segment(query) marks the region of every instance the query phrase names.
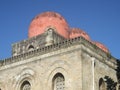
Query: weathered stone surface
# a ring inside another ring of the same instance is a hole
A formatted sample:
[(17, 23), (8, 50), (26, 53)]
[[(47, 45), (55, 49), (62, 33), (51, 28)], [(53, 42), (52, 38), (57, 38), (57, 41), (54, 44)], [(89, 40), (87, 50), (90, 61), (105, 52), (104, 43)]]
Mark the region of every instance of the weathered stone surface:
[[(76, 43), (77, 44), (70, 44), (66, 43), (67, 47), (56, 48), (55, 47), (53, 51), (44, 53), (44, 54), (33, 55), (33, 56), (28, 58), (22, 57), (21, 56), (22, 60), (4, 65), (4, 63), (0, 68), (0, 83), (2, 90), (20, 90), (20, 85), (26, 80), (30, 82), (32, 90), (53, 90), (52, 87), (52, 80), (54, 76), (56, 73), (60, 73), (64, 76), (65, 80), (65, 90), (99, 90), (99, 80), (100, 78), (104, 78), (104, 76), (108, 76), (112, 78), (115, 81), (117, 81), (116, 75), (116, 71), (113, 69), (117, 66), (116, 65), (112, 65), (112, 62), (109, 60), (104, 59), (104, 57), (99, 54), (95, 53), (97, 52), (93, 50), (88, 47), (85, 46), (86, 41), (83, 42), (81, 37)], [(111, 64), (109, 63), (107, 62), (111, 62)], [(81, 44), (80, 42), (81, 39)], [(94, 60), (94, 64), (93, 62)]]
[[(111, 56), (109, 52), (102, 49), (104, 48), (107, 50), (107, 48), (101, 44), (98, 44), (101, 46), (99, 47), (92, 42), (89, 37), (85, 32), (81, 31), (76, 31), (75, 29), (75, 35), (74, 35), (70, 38), (65, 39), (65, 37), (61, 36), (62, 32), (57, 33), (54, 28), (47, 28), (44, 32), (35, 33), (31, 34), (31, 30), (35, 30), (33, 29), (37, 27), (35, 25), (30, 31), (30, 38), (14, 44), (12, 46), (12, 57), (2, 60), (0, 60), (0, 90), (54, 90), (119, 90), (118, 87), (120, 88), (120, 76), (119, 78), (120, 72), (120, 62), (113, 57)], [(57, 17), (57, 19), (61, 19), (60, 22), (64, 20), (62, 17), (60, 17), (54, 13), (50, 14), (51, 13), (47, 13), (47, 18), (52, 16)], [(40, 33), (40, 35), (33, 37), (34, 35), (38, 34)], [(42, 17), (46, 16), (46, 14), (44, 15), (43, 13)], [(58, 22), (56, 25), (59, 26)], [(55, 21), (56, 23), (56, 18), (55, 19), (54, 17)], [(80, 36), (81, 37), (76, 37), (76, 36)], [(65, 25), (66, 27), (66, 22)], [(74, 29), (72, 32), (73, 33)]]

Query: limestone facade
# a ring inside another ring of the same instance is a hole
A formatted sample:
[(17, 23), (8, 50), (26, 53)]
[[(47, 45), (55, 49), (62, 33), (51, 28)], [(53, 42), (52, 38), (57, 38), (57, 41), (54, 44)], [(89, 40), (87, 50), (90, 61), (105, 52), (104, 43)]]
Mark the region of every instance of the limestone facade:
[(111, 55), (111, 54), (104, 51), (94, 44), (83, 37), (82, 36), (75, 38), (70, 39), (66, 39), (61, 36), (54, 31), (54, 29), (48, 28), (45, 33), (42, 34), (17, 43), (13, 44), (13, 53), (12, 57), (5, 59), (0, 61), (0, 90), (120, 90), (119, 88), (118, 75), (118, 60)]

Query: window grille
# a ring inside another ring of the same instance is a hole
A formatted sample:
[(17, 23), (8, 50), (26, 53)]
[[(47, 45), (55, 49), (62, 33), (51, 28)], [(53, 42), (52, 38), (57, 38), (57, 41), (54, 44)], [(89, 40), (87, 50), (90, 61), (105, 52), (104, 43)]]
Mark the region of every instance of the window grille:
[(21, 86), (21, 90), (31, 90), (31, 86), (29, 82), (28, 81), (24, 81), (22, 85)]
[(65, 86), (65, 80), (63, 75), (59, 73), (55, 75), (53, 79), (53, 90), (64, 90)]

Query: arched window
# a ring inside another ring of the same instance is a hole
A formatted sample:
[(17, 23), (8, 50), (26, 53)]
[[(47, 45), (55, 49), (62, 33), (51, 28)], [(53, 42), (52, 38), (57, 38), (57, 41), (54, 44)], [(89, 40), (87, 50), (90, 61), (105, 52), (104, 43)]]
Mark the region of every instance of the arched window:
[(34, 50), (34, 46), (30, 45), (28, 48), (28, 51), (30, 51)]
[(24, 81), (21, 86), (20, 90), (31, 90), (31, 85), (28, 81)]
[(64, 90), (65, 86), (65, 81), (64, 77), (61, 73), (57, 73), (53, 78), (53, 83), (52, 81), (53, 85), (53, 90)]
[(99, 84), (99, 90), (106, 90), (106, 86), (105, 81), (101, 78), (100, 77)]

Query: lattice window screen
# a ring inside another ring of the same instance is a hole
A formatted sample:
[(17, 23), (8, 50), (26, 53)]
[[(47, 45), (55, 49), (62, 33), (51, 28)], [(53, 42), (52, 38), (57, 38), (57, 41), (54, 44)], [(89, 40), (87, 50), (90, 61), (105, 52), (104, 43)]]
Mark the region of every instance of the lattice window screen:
[(22, 90), (30, 90), (31, 88), (32, 87), (28, 84), (26, 84), (24, 85)]
[(31, 86), (29, 82), (28, 81), (24, 81), (22, 85), (21, 86), (21, 90), (31, 90)]
[(54, 90), (64, 90), (65, 86), (65, 82), (64, 77), (60, 74), (59, 74), (55, 77), (54, 82)]

